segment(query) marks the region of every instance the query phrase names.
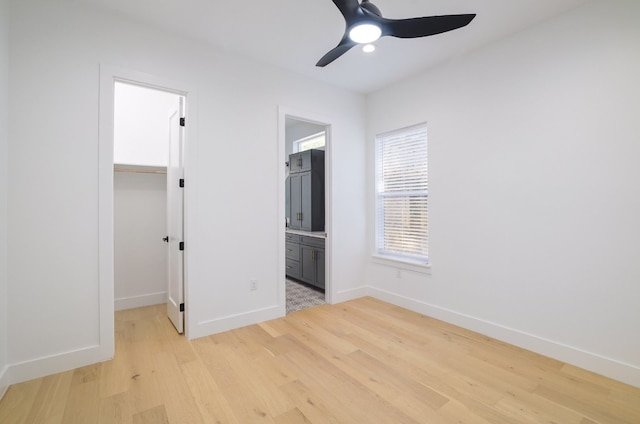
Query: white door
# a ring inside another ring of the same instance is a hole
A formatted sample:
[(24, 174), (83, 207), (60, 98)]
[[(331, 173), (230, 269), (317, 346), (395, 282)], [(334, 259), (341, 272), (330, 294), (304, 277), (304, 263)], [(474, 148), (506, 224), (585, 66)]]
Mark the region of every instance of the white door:
[(168, 245), (168, 279), (167, 302), (167, 315), (179, 333), (184, 333), (184, 293), (183, 214), (184, 196), (181, 181), (184, 181), (183, 160), (184, 127), (181, 123), (181, 119), (184, 115), (184, 98), (179, 96), (179, 102), (169, 113), (169, 154), (167, 170), (167, 223)]

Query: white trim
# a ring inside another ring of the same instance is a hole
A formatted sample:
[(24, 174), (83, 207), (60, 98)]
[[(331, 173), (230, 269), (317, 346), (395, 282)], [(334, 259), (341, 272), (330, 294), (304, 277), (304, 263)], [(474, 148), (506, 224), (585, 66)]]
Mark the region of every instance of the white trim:
[(112, 358), (115, 352), (114, 299), (114, 258), (113, 251), (114, 247), (113, 236), (114, 231), (113, 222), (113, 163), (114, 91), (115, 69), (105, 66), (100, 66), (99, 113), (98, 189), (98, 212), (99, 292), (99, 315), (100, 319), (99, 344), (102, 351)]
[[(185, 134), (185, 178), (187, 182), (184, 193), (184, 215), (185, 223), (184, 238), (186, 243), (195, 232), (195, 212), (196, 208), (193, 204), (193, 197), (189, 195), (196, 192), (196, 161), (189, 162), (189, 157), (197, 157), (197, 90), (188, 84), (137, 71), (103, 64), (100, 68), (99, 147), (99, 188), (99, 252), (100, 320), (100, 352), (109, 357), (113, 357), (115, 348), (114, 335), (114, 312), (115, 308), (114, 293), (113, 186), (114, 91), (114, 85), (116, 81), (174, 93), (185, 97), (186, 102), (187, 122)], [(189, 304), (188, 275), (190, 253), (185, 249), (184, 258), (185, 303)], [(190, 321), (187, 308), (185, 315), (185, 336), (189, 338)]]
[(571, 346), (541, 337), (445, 308), (419, 301), (377, 288), (369, 287), (368, 291), (371, 296), (383, 301), (420, 313), (499, 340), (558, 360), (605, 376), (630, 385), (640, 388), (640, 367), (625, 363)]
[(207, 336), (234, 329), (278, 318), (284, 316), (284, 312), (280, 305), (273, 305), (264, 308), (209, 320), (201, 321), (191, 328), (191, 339)]
[(278, 297), (283, 316), (286, 312), (285, 232), (285, 180), (286, 174), (284, 165), (286, 148), (286, 117), (325, 127), (326, 138), (325, 145), (325, 263), (325, 301), (330, 304), (334, 302), (333, 269), (332, 265), (334, 250), (332, 246), (332, 218), (333, 214), (332, 197), (333, 190), (332, 183), (332, 119), (319, 115), (282, 106), (278, 106), (278, 144), (277, 155), (278, 183), (278, 227), (277, 250), (279, 291)]
[(377, 264), (398, 268), (424, 274), (431, 275), (431, 268), (430, 264), (426, 264), (421, 262), (408, 260), (410, 259), (395, 257), (385, 256), (378, 254), (372, 254), (372, 261)]
[(141, 295), (119, 298), (115, 299), (115, 311), (130, 309), (166, 303), (167, 299), (167, 292), (159, 292), (155, 293)]
[(53, 355), (34, 359), (10, 365), (5, 374), (6, 376), (5, 381), (11, 384), (16, 384), (49, 375), (74, 369), (108, 360), (111, 358), (102, 356), (104, 349), (102, 346), (95, 345)]
[(333, 297), (333, 303), (340, 303), (356, 299), (363, 297), (369, 296), (369, 286), (360, 286), (358, 287), (349, 289), (336, 292)]
[(0, 400), (3, 400), (2, 399), (10, 385), (9, 374), (9, 368), (7, 365), (0, 373)]

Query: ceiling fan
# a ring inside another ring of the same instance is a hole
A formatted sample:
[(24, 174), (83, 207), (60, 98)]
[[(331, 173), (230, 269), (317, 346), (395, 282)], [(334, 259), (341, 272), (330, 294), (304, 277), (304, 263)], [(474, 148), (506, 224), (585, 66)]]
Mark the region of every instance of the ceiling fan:
[(317, 62), (316, 66), (323, 67), (334, 61), (357, 44), (368, 44), (383, 36), (391, 36), (399, 38), (415, 38), (433, 35), (457, 29), (466, 26), (475, 18), (476, 14), (468, 14), (422, 17), (403, 19), (389, 19), (382, 17), (380, 10), (368, 0), (362, 0), (359, 4), (358, 0), (332, 0), (346, 20), (346, 26), (345, 33), (338, 45), (327, 53)]

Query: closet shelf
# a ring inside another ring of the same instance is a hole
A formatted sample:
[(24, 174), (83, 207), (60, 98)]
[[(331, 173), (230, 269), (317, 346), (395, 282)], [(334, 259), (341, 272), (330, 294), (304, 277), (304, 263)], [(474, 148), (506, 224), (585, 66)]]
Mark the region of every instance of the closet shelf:
[(143, 165), (121, 164), (114, 164), (114, 172), (138, 173), (157, 174), (166, 174), (168, 169), (164, 166), (153, 166)]

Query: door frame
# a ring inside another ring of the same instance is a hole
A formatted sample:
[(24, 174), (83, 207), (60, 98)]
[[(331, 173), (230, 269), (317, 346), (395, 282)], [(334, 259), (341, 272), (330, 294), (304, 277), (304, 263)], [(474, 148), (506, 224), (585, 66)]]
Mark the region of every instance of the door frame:
[(285, 233), (286, 229), (285, 222), (285, 165), (284, 167), (286, 148), (286, 119), (289, 118), (325, 127), (326, 134), (325, 155), (325, 232), (326, 236), (325, 243), (325, 301), (332, 305), (334, 297), (332, 265), (332, 218), (333, 214), (332, 199), (332, 125), (332, 120), (327, 117), (306, 111), (302, 111), (287, 107), (278, 106), (278, 174), (278, 245), (277, 249), (278, 267), (279, 297), (282, 313), (286, 315), (286, 281), (285, 248)]
[[(195, 192), (195, 178), (188, 178), (195, 174), (195, 163), (188, 162), (190, 157), (197, 157), (197, 110), (197, 91), (188, 84), (129, 69), (101, 64), (99, 70), (99, 135), (98, 158), (98, 233), (99, 301), (100, 308), (99, 315), (100, 329), (99, 341), (100, 351), (103, 357), (113, 357), (115, 350), (115, 339), (114, 270), (113, 184), (114, 148), (114, 101), (116, 81), (172, 93), (184, 96), (186, 113), (188, 114), (185, 132), (184, 172), (186, 181), (184, 195), (184, 238), (186, 246), (194, 221), (193, 206), (189, 192)], [(185, 305), (188, 301), (188, 278), (189, 258), (188, 249), (184, 250), (184, 287)], [(185, 336), (189, 337), (188, 311), (185, 311)]]

